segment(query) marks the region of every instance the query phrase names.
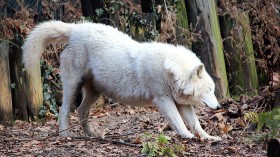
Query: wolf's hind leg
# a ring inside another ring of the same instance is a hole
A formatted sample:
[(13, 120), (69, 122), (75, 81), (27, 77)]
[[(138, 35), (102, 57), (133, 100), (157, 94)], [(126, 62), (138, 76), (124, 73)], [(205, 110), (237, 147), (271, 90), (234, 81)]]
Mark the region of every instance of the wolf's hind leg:
[(221, 140), (220, 137), (211, 136), (205, 132), (202, 128), (198, 119), (195, 113), (193, 106), (189, 105), (177, 105), (177, 107), (181, 115), (187, 124), (190, 128), (193, 133), (197, 133), (200, 137), (208, 139), (219, 140)]
[(69, 136), (69, 130), (68, 132), (69, 127), (69, 123), (68, 119), (70, 111), (70, 106), (74, 104), (76, 96), (79, 83), (80, 80), (78, 80), (74, 78), (72, 78), (71, 81), (67, 80), (63, 81), (63, 79), (62, 78), (63, 88), (63, 102), (59, 112), (59, 120), (58, 118), (59, 124), (59, 131), (61, 136)]
[(100, 95), (95, 89), (92, 81), (94, 80), (91, 78), (90, 78), (86, 80), (83, 85), (83, 100), (81, 104), (77, 110), (79, 118), (80, 123), (81, 121), (82, 127), (84, 131), (88, 136), (92, 136), (96, 137), (97, 136), (92, 129), (92, 128), (89, 124), (88, 120), (90, 111), (92, 106), (93, 106), (94, 102), (96, 102)]
[(156, 105), (161, 113), (162, 114), (163, 114), (165, 118), (167, 118), (168, 121), (173, 129), (175, 129), (178, 134), (185, 138), (190, 138), (194, 137), (194, 135), (188, 131), (179, 113), (173, 100), (168, 97), (161, 97), (159, 98), (155, 98), (153, 101)]
[(60, 135), (65, 136), (69, 136), (69, 123), (68, 118), (69, 120), (70, 107), (74, 105), (75, 101), (79, 88), (83, 76), (85, 72), (82, 70), (86, 68), (82, 68), (80, 67), (84, 65), (79, 61), (78, 57), (73, 56), (73, 54), (80, 54), (78, 53), (73, 53), (73, 49), (71, 48), (66, 47), (62, 53), (60, 57), (60, 63), (61, 63), (60, 67), (61, 73), (60, 73), (63, 86), (63, 102), (59, 112), (59, 127)]

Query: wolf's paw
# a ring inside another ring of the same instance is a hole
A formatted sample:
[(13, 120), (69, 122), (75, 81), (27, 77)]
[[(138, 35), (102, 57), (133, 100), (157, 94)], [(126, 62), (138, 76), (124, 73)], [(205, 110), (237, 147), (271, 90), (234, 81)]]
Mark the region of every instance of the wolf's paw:
[(95, 132), (91, 131), (85, 131), (85, 134), (90, 137), (99, 137)]
[(67, 131), (62, 131), (58, 134), (63, 137), (68, 137), (69, 132)]
[(76, 135), (74, 133), (67, 131), (63, 131), (58, 134), (62, 137), (73, 137)]
[(221, 141), (222, 139), (220, 137), (216, 136), (210, 136), (206, 139), (217, 141)]
[(187, 133), (183, 134), (179, 134), (184, 138), (190, 138), (188, 139), (194, 138), (194, 135), (190, 133)]

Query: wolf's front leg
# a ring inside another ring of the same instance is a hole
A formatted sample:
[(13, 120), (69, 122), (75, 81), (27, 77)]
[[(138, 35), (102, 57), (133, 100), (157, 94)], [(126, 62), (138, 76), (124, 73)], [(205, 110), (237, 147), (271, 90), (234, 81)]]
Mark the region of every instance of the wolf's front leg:
[(190, 128), (193, 133), (198, 133), (199, 136), (203, 138), (217, 140), (221, 140), (221, 137), (211, 136), (205, 132), (202, 128), (198, 119), (195, 113), (194, 109), (192, 105), (178, 105), (177, 107), (181, 115), (187, 124)]
[(177, 133), (183, 137), (188, 138), (193, 138), (194, 136), (193, 134), (188, 131), (179, 113), (173, 100), (168, 97), (161, 97), (157, 98), (154, 98), (153, 102), (155, 103), (161, 114), (165, 115), (164, 116), (168, 121), (173, 129), (175, 129)]

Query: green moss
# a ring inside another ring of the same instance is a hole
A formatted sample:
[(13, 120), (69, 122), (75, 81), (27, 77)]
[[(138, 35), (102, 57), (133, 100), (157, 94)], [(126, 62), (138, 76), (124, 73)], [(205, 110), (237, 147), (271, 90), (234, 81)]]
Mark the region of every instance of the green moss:
[(184, 0), (179, 0), (181, 1), (177, 1), (176, 5), (177, 9), (177, 22), (178, 26), (183, 28), (188, 29), (188, 21), (186, 9), (185, 2)]
[[(251, 83), (250, 86), (254, 89), (250, 95), (256, 95), (257, 93), (258, 81), (256, 68), (255, 64), (255, 60), (253, 47), (251, 31), (250, 28), (243, 28), (243, 34), (245, 37), (245, 50), (246, 56), (247, 56), (249, 60), (248, 61), (249, 70), (250, 82)], [(247, 13), (243, 13), (243, 14), (245, 17), (247, 25), (249, 26), (249, 17)]]
[(217, 13), (216, 4), (215, 0), (210, 0), (209, 2), (210, 18), (211, 30), (212, 28), (213, 35), (215, 42), (212, 43), (217, 44), (213, 47), (217, 49), (216, 50), (217, 54), (214, 54), (214, 58), (216, 59), (217, 67), (216, 66), (217, 73), (221, 75), (221, 81), (223, 96), (229, 97), (228, 84), (228, 83), (227, 79), (225, 61), (224, 58), (223, 47), (220, 30)]

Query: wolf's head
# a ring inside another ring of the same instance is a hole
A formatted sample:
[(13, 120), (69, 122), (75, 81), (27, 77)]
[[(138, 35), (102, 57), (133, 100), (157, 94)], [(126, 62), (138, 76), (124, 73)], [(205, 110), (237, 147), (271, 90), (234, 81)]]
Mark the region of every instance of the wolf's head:
[[(206, 71), (204, 65), (201, 63), (194, 68), (193, 69), (183, 68), (181, 66), (174, 64), (169, 68), (170, 77), (171, 77), (173, 81), (172, 85), (173, 91), (172, 93), (175, 101), (179, 104), (205, 105), (211, 107), (209, 108), (216, 109), (220, 107), (220, 106), (214, 93), (215, 89), (215, 85), (212, 79), (208, 73)], [(166, 66), (170, 66), (170, 64)]]
[[(214, 82), (208, 73), (207, 73), (203, 64), (201, 64), (194, 68), (190, 75), (189, 82), (187, 82), (193, 86), (191, 86), (185, 85), (183, 92), (184, 95), (187, 95), (193, 93), (191, 99), (193, 101), (197, 103), (198, 104), (200, 104), (208, 106), (213, 109), (219, 108), (220, 106), (216, 97), (214, 93), (215, 89), (215, 85)], [(187, 88), (190, 87), (192, 88)]]

